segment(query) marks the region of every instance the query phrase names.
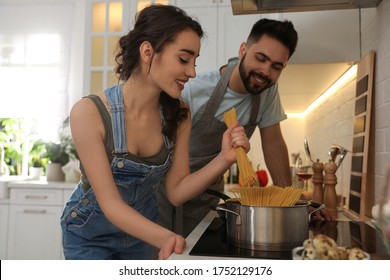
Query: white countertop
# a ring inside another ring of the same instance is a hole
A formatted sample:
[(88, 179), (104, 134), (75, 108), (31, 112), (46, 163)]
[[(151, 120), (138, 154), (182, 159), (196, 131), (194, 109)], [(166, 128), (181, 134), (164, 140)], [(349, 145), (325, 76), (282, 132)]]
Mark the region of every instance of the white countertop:
[(215, 217), (219, 217), (216, 211), (210, 211), (206, 216), (191, 233), (186, 239), (186, 246), (183, 253), (181, 254), (177, 254), (173, 253), (169, 258), (169, 260), (206, 260), (211, 259), (209, 260), (216, 259), (220, 260), (223, 259), (227, 259), (231, 260), (238, 259), (243, 259), (241, 258), (237, 258), (215, 257), (201, 256), (197, 256), (189, 255), (190, 252), (196, 243), (200, 238), (212, 221)]
[(48, 182), (45, 177), (44, 177), (39, 180), (28, 180), (13, 182), (9, 183), (8, 187), (11, 188), (24, 188), (39, 187), (55, 189), (74, 189), (77, 183), (73, 183), (56, 181), (52, 181)]
[[(219, 259), (237, 259), (235, 258), (214, 257), (200, 256), (196, 256), (188, 255), (194, 246), (208, 227), (215, 217), (218, 217), (218, 213), (215, 211), (210, 211), (205, 217), (198, 225), (190, 234), (186, 239), (186, 246), (184, 252), (181, 254), (172, 254), (169, 259), (172, 260), (188, 260), (192, 259), (196, 260)], [(233, 198), (235, 197), (233, 193), (229, 190), (233, 187), (240, 186), (237, 184), (226, 184), (225, 186), (224, 193), (229, 196)], [(221, 199), (221, 204), (223, 201)]]
[(4, 204), (9, 202), (10, 194), (10, 189), (15, 188), (41, 188), (50, 189), (69, 190), (73, 190), (77, 183), (63, 182), (52, 181), (48, 182), (44, 176), (39, 180), (34, 180), (28, 177), (24, 176), (0, 176), (0, 203)]

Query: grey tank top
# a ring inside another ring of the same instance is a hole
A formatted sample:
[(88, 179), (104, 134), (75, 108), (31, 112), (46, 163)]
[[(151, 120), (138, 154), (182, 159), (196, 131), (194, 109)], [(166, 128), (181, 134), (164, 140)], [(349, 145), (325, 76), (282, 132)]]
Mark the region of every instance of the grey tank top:
[[(113, 159), (112, 151), (114, 150), (114, 143), (112, 126), (111, 117), (100, 97), (91, 93), (90, 95), (84, 97), (92, 100), (97, 108), (104, 126), (105, 133), (104, 138), (105, 150), (110, 163)], [(161, 165), (165, 163), (167, 156), (168, 158), (169, 151), (164, 142), (159, 152), (153, 156), (145, 157), (138, 156), (131, 153), (129, 153), (124, 157), (127, 159), (138, 163), (142, 163), (149, 166), (154, 165)], [(80, 164), (81, 175), (82, 173), (81, 179), (83, 184), (84, 190), (88, 190), (90, 188), (90, 184), (83, 167), (81, 163)]]

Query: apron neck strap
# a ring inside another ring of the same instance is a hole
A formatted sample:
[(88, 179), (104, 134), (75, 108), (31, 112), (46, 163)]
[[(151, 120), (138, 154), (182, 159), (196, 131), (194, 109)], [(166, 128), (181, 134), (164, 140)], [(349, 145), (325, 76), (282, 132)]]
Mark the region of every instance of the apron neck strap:
[(225, 71), (222, 75), (213, 91), (213, 92), (209, 100), (205, 106), (202, 114), (198, 122), (201, 127), (205, 127), (209, 121), (210, 118), (213, 118), (224, 96), (231, 75), (234, 69), (237, 64), (237, 62), (232, 62), (234, 63), (229, 63)]

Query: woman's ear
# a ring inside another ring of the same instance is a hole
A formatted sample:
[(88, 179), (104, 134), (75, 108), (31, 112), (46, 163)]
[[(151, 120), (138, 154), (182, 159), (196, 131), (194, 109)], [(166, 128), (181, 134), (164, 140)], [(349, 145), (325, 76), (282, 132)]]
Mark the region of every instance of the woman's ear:
[(149, 65), (151, 63), (153, 55), (153, 48), (151, 44), (147, 41), (146, 41), (141, 44), (139, 49), (140, 51), (140, 55), (143, 62)]

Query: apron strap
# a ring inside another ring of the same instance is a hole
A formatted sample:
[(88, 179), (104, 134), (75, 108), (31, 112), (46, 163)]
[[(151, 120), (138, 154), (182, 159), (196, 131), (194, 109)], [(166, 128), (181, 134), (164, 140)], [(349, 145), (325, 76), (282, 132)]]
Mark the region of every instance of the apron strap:
[(258, 94), (253, 96), (252, 97), (252, 104), (249, 121), (247, 125), (243, 126), (245, 127), (245, 131), (247, 135), (247, 136), (249, 139), (252, 135), (257, 125), (257, 117), (259, 112), (260, 104), (260, 94)]
[(234, 69), (237, 64), (236, 60), (235, 62), (231, 63), (229, 63), (226, 70), (221, 77), (213, 91), (213, 93), (209, 100), (204, 108), (203, 112), (197, 124), (201, 127), (207, 127), (210, 119), (214, 118), (214, 116), (222, 100), (229, 81), (231, 75)]

